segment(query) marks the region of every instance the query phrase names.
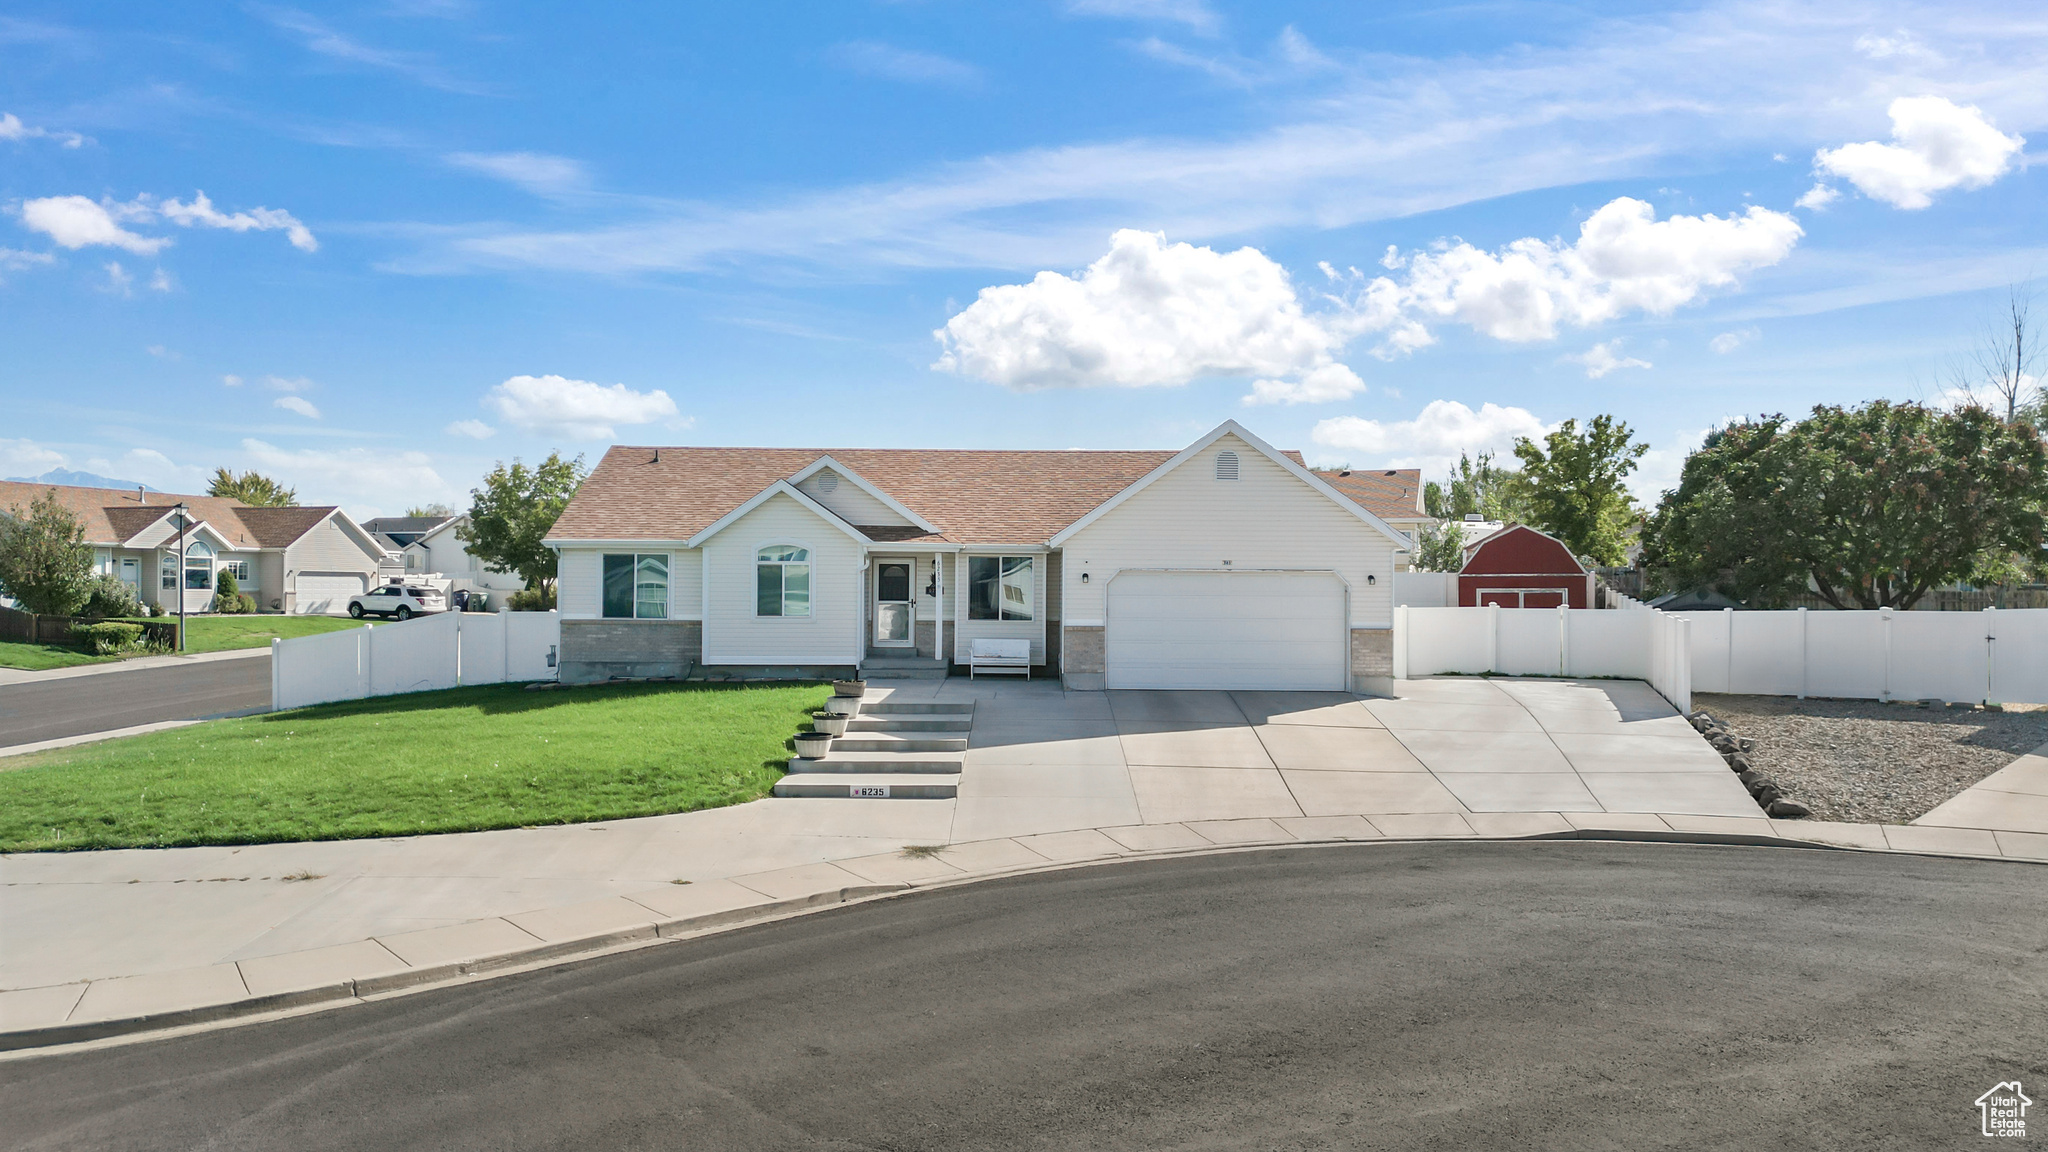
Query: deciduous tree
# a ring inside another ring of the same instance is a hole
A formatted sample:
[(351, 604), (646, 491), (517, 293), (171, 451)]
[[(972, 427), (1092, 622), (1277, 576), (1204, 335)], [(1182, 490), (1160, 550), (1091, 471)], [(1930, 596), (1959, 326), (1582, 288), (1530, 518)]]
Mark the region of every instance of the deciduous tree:
[(76, 614), (91, 597), (93, 550), (85, 541), (82, 523), (57, 500), (55, 491), (47, 490), (25, 510), (17, 506), (0, 515), (0, 589), (31, 613), (68, 616)]
[(1610, 566), (1626, 563), (1627, 536), (1639, 513), (1622, 480), (1634, 470), (1648, 445), (1633, 443), (1629, 426), (1605, 414), (1594, 417), (1581, 433), (1576, 419), (1568, 419), (1545, 437), (1542, 448), (1527, 438), (1518, 439), (1514, 448), (1528, 483), (1529, 522), (1563, 541), (1573, 553)]
[(1645, 529), (1645, 562), (1662, 588), (1679, 589), (1708, 585), (1756, 607), (1777, 606), (1810, 588), (1836, 608), (1909, 608), (1936, 587), (1970, 576), (1992, 558), (2009, 555), (2039, 558), (2048, 522), (2042, 510), (2048, 493), (2048, 453), (2038, 432), (1973, 405), (1950, 411), (1879, 401), (1853, 409), (1822, 405), (1796, 424), (1779, 415), (1727, 427), (1687, 460), (1678, 490), (1667, 494)]
[(557, 566), (557, 554), (541, 543), (586, 474), (581, 456), (565, 461), (558, 451), (531, 469), (516, 458), (509, 468), (501, 462), (484, 480), (483, 486), (473, 490), (468, 524), (455, 529), (458, 537), (487, 568), (498, 573), (517, 573), (529, 588), (551, 594)]

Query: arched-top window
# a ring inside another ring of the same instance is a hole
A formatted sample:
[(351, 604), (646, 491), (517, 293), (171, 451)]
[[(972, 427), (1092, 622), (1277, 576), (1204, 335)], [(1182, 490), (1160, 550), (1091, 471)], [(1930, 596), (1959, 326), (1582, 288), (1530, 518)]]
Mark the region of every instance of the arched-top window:
[(215, 554), (214, 550), (202, 540), (194, 539), (186, 548), (184, 587), (189, 590), (207, 590), (213, 587), (212, 561)]
[(757, 553), (757, 617), (806, 617), (811, 616), (809, 551), (801, 546), (786, 544), (762, 546)]

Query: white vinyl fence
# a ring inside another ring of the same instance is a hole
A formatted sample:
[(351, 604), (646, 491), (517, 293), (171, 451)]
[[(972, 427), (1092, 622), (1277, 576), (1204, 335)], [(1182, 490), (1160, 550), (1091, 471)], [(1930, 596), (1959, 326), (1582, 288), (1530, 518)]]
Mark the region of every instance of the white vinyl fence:
[(1394, 604), (1416, 607), (1453, 607), (1458, 605), (1458, 572), (1410, 571), (1393, 573)]
[(280, 710), (334, 701), (465, 686), (553, 679), (560, 641), (559, 615), (553, 612), (439, 613), (410, 621), (357, 628), (299, 638), (272, 640), (272, 708)]
[(1394, 676), (1403, 679), (1450, 673), (1577, 677), (1614, 677), (1646, 680), (1679, 710), (1689, 710), (1694, 664), (1687, 651), (1689, 621), (1682, 615), (1643, 609), (1621, 611), (1484, 607), (1401, 607), (1395, 609)]
[(1956, 702), (2048, 703), (2048, 609), (1987, 609), (1980, 612), (1799, 610), (1695, 612), (1691, 643), (1692, 677), (1699, 691), (1890, 700), (1938, 699)]

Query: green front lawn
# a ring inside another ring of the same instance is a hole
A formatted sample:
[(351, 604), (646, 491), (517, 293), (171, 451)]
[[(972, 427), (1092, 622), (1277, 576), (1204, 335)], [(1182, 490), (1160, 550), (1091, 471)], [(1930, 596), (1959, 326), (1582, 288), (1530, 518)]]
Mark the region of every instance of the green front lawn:
[(388, 697), (205, 724), (12, 759), (0, 774), (0, 852), (249, 843), (390, 836), (580, 822), (681, 812), (740, 803), (766, 796), (787, 765), (786, 742), (831, 693), (825, 685), (725, 686), (645, 684), (529, 692), (513, 685)]
[(76, 646), (8, 641), (0, 641), (0, 667), (31, 671), (39, 671), (120, 660), (122, 656), (95, 656)]
[(269, 615), (188, 616), (186, 623), (186, 653), (197, 653), (261, 647), (268, 647), (273, 638), (292, 638), (363, 626), (361, 622), (342, 617)]

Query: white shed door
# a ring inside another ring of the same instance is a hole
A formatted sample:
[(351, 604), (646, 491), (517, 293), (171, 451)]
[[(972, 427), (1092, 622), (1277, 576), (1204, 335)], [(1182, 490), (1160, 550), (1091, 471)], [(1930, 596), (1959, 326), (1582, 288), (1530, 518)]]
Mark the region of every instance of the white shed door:
[(349, 599), (366, 591), (364, 577), (355, 575), (301, 575), (296, 576), (296, 597), (294, 610), (295, 614), (342, 614), (347, 612)]
[(1124, 572), (1115, 577), (1109, 589), (1105, 646), (1107, 687), (1114, 689), (1207, 689), (1348, 690), (1348, 634), (1343, 583), (1332, 573)]

